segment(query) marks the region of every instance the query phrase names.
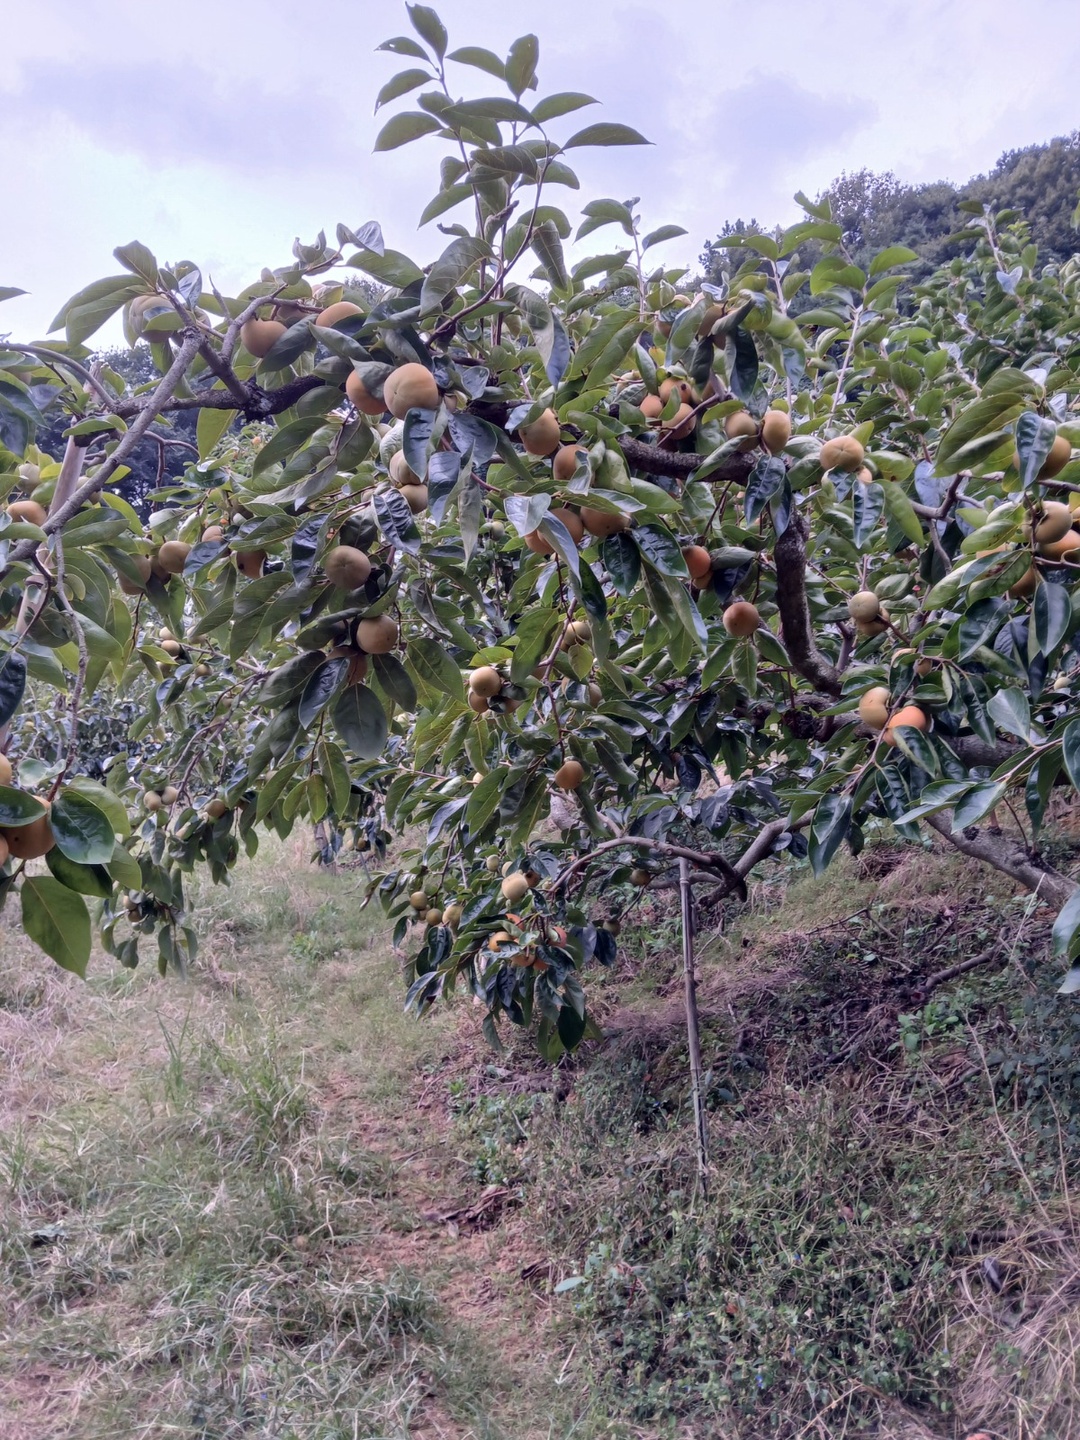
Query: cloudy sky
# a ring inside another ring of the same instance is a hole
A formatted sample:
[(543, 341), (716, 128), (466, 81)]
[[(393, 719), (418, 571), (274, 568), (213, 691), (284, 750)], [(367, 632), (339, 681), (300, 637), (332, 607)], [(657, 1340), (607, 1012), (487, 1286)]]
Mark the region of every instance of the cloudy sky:
[[(0, 283), (31, 291), (0, 309), (0, 333), (39, 338), (66, 297), (94, 278), (117, 271), (112, 247), (138, 237), (163, 259), (193, 258), (228, 293), (289, 258), (293, 238), (378, 218), (390, 243), (426, 263), (446, 242), (432, 224), (417, 236), (417, 217), (436, 186), (438, 141), (374, 156), (371, 142), (390, 109), (373, 117), (373, 96), (394, 70), (416, 63), (374, 51), (380, 40), (409, 30), (404, 7), (389, 0), (325, 0), (309, 7), (281, 0), (187, 0), (182, 7), (151, 0), (7, 0), (0, 57)], [(480, 43), (503, 54), (514, 36), (532, 30), (541, 40), (540, 94), (571, 89), (592, 93), (602, 104), (555, 124), (556, 135), (601, 117), (633, 124), (654, 142), (651, 148), (576, 154), (583, 190), (559, 192), (572, 218), (590, 195), (641, 196), (646, 226), (677, 222), (690, 232), (660, 252), (669, 263), (692, 262), (725, 218), (794, 219), (793, 191), (815, 193), (843, 169), (893, 170), (903, 180), (962, 179), (991, 167), (1001, 152), (1080, 127), (1080, 28), (1072, 0), (749, 0), (681, 6), (589, 0), (544, 0), (544, 4), (440, 0), (452, 47)], [(494, 93), (497, 81), (454, 66), (461, 93)]]

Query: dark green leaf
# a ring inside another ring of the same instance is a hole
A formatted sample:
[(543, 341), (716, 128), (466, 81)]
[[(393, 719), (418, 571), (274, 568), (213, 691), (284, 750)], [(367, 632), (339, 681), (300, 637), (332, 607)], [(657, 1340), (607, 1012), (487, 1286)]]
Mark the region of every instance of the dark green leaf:
[(560, 622), (560, 615), (552, 608), (536, 608), (526, 612), (516, 629), (516, 644), (510, 667), (510, 680), (516, 684), (521, 684), (547, 655), (553, 641), (556, 627)]
[(534, 230), (532, 241), (532, 248), (552, 285), (558, 289), (566, 289), (569, 284), (561, 240), (554, 222), (550, 220), (543, 220)]
[(57, 879), (68, 888), (78, 893), (96, 898), (109, 898), (113, 894), (114, 882), (107, 868), (99, 864), (91, 865), (81, 864), (69, 858), (55, 845), (45, 856), (48, 868)]
[(22, 925), (25, 932), (45, 953), (64, 969), (84, 978), (91, 950), (91, 926), (84, 899), (52, 876), (33, 876), (23, 878), (21, 890)]
[(1069, 778), (1074, 788), (1080, 792), (1080, 719), (1070, 721), (1062, 735), (1062, 759)]
[(975, 825), (987, 815), (999, 803), (1006, 793), (1007, 785), (1004, 781), (994, 783), (989, 781), (974, 786), (963, 798), (956, 803), (953, 814), (953, 833), (958, 834), (968, 827)]
[(1054, 955), (1073, 955), (1080, 926), (1080, 887), (1066, 903), (1056, 918), (1052, 931), (1052, 945)]
[(559, 92), (537, 102), (532, 111), (533, 117), (540, 124), (586, 106), (598, 103), (594, 98), (581, 92)]
[(850, 797), (828, 792), (818, 802), (811, 825), (808, 846), (808, 855), (815, 875), (821, 875), (849, 831), (852, 819), (852, 803)]
[(432, 78), (430, 72), (415, 68), (400, 72), (384, 85), (377, 96), (374, 108), (376, 112), (385, 104), (429, 82)]
[(1034, 483), (1049, 454), (1057, 433), (1054, 422), (1031, 411), (1026, 411), (1017, 418), (1015, 429), (1016, 448), (1022, 485), (1026, 488)]
[(1042, 654), (1049, 657), (1070, 630), (1073, 614), (1068, 590), (1063, 584), (1048, 582), (1037, 585), (1033, 603), (1033, 612), (1036, 641)]
[(515, 40), (511, 46), (505, 65), (505, 81), (515, 98), (520, 98), (526, 89), (535, 88), (536, 67), (539, 56), (539, 45), (535, 35), (529, 34)]
[(656, 570), (662, 574), (680, 579), (689, 579), (689, 573), (678, 543), (666, 527), (656, 522), (638, 526), (632, 533), (632, 539), (637, 545), (642, 558)]
[(420, 4), (407, 4), (406, 9), (410, 22), (416, 31), (440, 60), (446, 55), (447, 31), (433, 8)]
[(600, 122), (575, 133), (563, 146), (565, 150), (585, 146), (602, 146), (647, 145), (651, 143), (635, 129), (626, 125), (610, 122)]
[(432, 267), (423, 282), (420, 299), (421, 314), (425, 314), (438, 309), (443, 301), (490, 252), (490, 247), (482, 240), (472, 237), (454, 239)]
[(618, 594), (625, 597), (631, 593), (639, 581), (641, 565), (640, 553), (630, 532), (621, 532), (603, 540), (600, 549), (601, 560)]
[(10, 786), (0, 785), (0, 825), (7, 828), (20, 827), (40, 818), (44, 812), (44, 808), (39, 800), (23, 791)]
[(357, 758), (370, 760), (378, 757), (384, 749), (388, 735), (388, 724), (381, 702), (371, 689), (365, 685), (360, 684), (346, 687), (334, 705), (332, 716), (333, 725), (339, 736)]
[[(372, 504), (380, 531), (390, 543), (412, 555), (420, 550), (421, 537), (411, 510), (403, 496), (396, 490), (386, 487), (377, 490), (373, 495)], [(410, 416), (429, 412), (409, 411)]]
[(500, 80), (505, 79), (505, 68), (502, 60), (492, 52), (482, 47), (466, 46), (451, 52), (447, 58), (453, 61), (483, 70)]
[(781, 490), (786, 476), (786, 468), (783, 461), (777, 457), (763, 457), (755, 466), (747, 480), (745, 495), (745, 522), (747, 526), (752, 525), (772, 498)]
[(57, 845), (67, 858), (81, 864), (107, 864), (112, 858), (116, 842), (112, 824), (108, 816), (84, 795), (68, 787), (55, 799), (50, 812), (50, 823)]
[(883, 487), (878, 483), (864, 484), (857, 481), (852, 488), (854, 529), (853, 536), (856, 546), (861, 550), (866, 548), (867, 543), (880, 521), (885, 505), (885, 498)]
[(375, 152), (390, 151), (425, 135), (433, 133), (441, 128), (440, 122), (432, 116), (419, 112), (404, 111), (391, 118), (378, 134), (374, 147)]
[(0, 726), (7, 725), (17, 710), (24, 694), (27, 675), (27, 662), (18, 651), (9, 650), (0, 655)]
[(445, 694), (460, 702), (465, 702), (464, 686), (458, 666), (437, 641), (429, 636), (409, 642), (407, 648), (407, 660), (422, 689), (430, 694)]
[(331, 700), (344, 681), (350, 664), (348, 657), (326, 658), (310, 676), (301, 695), (297, 712), (300, 725), (307, 730)]
[(375, 678), (386, 695), (401, 709), (407, 712), (413, 712), (417, 707), (418, 699), (412, 680), (402, 663), (393, 654), (380, 654), (372, 657)]
[(1026, 741), (1030, 739), (1031, 729), (1030, 705), (1027, 695), (1018, 688), (997, 689), (987, 703), (987, 711), (998, 726)]

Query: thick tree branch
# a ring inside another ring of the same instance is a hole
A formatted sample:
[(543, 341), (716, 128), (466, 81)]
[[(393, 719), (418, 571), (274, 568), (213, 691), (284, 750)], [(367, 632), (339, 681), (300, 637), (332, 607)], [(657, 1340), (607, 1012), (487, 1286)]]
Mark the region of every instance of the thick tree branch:
[(925, 816), (927, 823), (950, 844), (967, 856), (980, 860), (1012, 878), (1056, 909), (1060, 909), (1080, 888), (1075, 881), (1032, 857), (1016, 837), (972, 826), (958, 834), (953, 834), (951, 818), (946, 812)]
[(816, 688), (830, 695), (839, 696), (841, 689), (841, 673), (819, 653), (817, 648), (810, 614), (805, 581), (806, 559), (806, 543), (809, 533), (809, 524), (802, 515), (793, 512), (786, 530), (777, 540), (774, 549), (777, 589), (776, 597), (781, 619), (783, 640), (794, 668)]

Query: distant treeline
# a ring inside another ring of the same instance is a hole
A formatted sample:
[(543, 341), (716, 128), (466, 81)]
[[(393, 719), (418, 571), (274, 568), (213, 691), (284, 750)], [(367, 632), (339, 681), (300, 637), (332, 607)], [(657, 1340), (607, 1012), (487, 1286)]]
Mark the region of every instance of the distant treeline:
[[(966, 201), (1017, 212), (1028, 223), (1042, 263), (1064, 261), (1080, 248), (1080, 234), (1074, 224), (1080, 187), (1080, 130), (1070, 135), (1003, 154), (991, 171), (959, 186), (943, 181), (911, 186), (900, 183), (892, 173), (878, 174), (866, 169), (838, 177), (826, 190), (834, 219), (843, 229), (845, 242), (856, 261), (893, 244), (907, 245), (920, 255), (919, 273), (927, 273), (962, 249), (962, 243), (951, 238), (968, 225), (971, 213), (960, 208)], [(706, 279), (717, 277), (728, 237), (745, 232), (773, 233), (774, 226), (740, 220), (725, 222), (716, 239), (707, 242), (700, 258)]]

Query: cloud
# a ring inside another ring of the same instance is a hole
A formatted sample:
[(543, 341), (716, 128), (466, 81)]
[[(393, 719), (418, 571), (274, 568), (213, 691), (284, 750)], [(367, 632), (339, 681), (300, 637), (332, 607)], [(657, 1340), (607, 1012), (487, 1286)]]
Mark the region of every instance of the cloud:
[(789, 209), (788, 185), (806, 173), (806, 161), (828, 156), (830, 165), (859, 165), (847, 142), (876, 121), (876, 108), (862, 99), (814, 94), (788, 75), (754, 71), (743, 83), (721, 95), (704, 129), (712, 138), (713, 159), (725, 169), (724, 190), (732, 199), (720, 207), (728, 212), (720, 218), (751, 218), (747, 212), (754, 208), (763, 224), (773, 222), (778, 208)]
[(143, 156), (158, 165), (209, 164), (249, 173), (291, 174), (300, 169), (329, 170), (356, 159), (357, 144), (347, 111), (332, 97), (315, 87), (305, 91), (271, 92), (255, 80), (231, 78), (225, 84), (200, 69), (164, 60), (122, 62), (110, 60), (71, 63), (39, 62), (34, 65), (32, 82), (13, 97), (23, 121), (60, 119), (109, 151)]

